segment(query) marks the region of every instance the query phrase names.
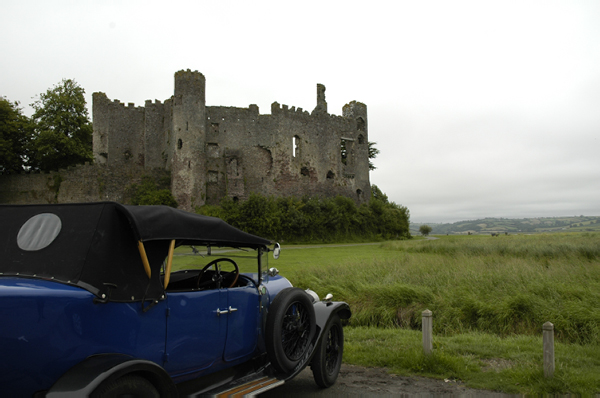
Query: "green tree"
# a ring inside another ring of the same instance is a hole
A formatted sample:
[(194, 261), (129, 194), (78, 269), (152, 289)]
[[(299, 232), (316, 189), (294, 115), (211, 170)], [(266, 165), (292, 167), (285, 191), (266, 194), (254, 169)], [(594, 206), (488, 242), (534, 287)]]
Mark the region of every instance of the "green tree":
[(388, 202), (388, 198), (387, 195), (382, 192), (375, 184), (371, 184), (371, 189), (372, 199), (375, 199), (380, 201), (385, 204), (389, 203)]
[(10, 102), (5, 97), (0, 97), (0, 173), (5, 172), (16, 172), (23, 171), (28, 164), (31, 155), (30, 148), (33, 131), (32, 125), (29, 119), (23, 115), (18, 102)]
[(431, 227), (427, 225), (421, 225), (419, 228), (419, 232), (424, 236), (428, 236), (431, 231), (432, 231), (432, 227)]
[(31, 104), (35, 111), (32, 117), (35, 127), (35, 137), (33, 145), (33, 166), (42, 170), (54, 170), (82, 163), (93, 160), (92, 143), (92, 125), (89, 118), (84, 96), (85, 90), (72, 79), (63, 79), (60, 83), (40, 95), (38, 100)]
[(132, 197), (132, 205), (164, 205), (176, 208), (178, 205), (170, 190), (166, 189), (160, 189), (152, 178), (148, 177), (143, 177), (140, 184), (133, 184), (131, 188), (133, 192)]
[(368, 142), (368, 156), (370, 160), (369, 161), (369, 169), (371, 170), (375, 170), (376, 168), (372, 162), (371, 163), (371, 159), (375, 159), (380, 152), (380, 150), (375, 147), (376, 143), (377, 142)]

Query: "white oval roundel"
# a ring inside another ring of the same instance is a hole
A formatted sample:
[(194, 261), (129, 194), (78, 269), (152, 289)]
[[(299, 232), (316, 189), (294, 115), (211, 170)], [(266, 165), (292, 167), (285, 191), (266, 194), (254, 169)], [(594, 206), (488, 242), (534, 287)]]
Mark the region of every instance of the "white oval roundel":
[(34, 216), (24, 223), (20, 229), (17, 238), (17, 244), (22, 250), (31, 251), (35, 251), (43, 249), (53, 242), (60, 232), (62, 225), (60, 218), (56, 215), (51, 213), (43, 213)]

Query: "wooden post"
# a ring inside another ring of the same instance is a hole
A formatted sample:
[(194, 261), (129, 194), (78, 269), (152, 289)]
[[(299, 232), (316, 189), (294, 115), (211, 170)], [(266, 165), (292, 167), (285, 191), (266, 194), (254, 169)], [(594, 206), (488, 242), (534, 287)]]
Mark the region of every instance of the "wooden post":
[(425, 354), (428, 355), (432, 353), (432, 311), (428, 310), (422, 311), (422, 329), (423, 349)]
[(555, 368), (554, 345), (554, 325), (550, 322), (546, 322), (543, 326), (543, 346), (544, 376), (547, 378), (552, 378), (554, 373)]

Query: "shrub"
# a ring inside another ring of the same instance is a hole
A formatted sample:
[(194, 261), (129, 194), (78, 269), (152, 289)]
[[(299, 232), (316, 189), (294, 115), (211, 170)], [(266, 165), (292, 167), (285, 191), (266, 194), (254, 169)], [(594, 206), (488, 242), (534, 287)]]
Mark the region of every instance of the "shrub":
[(140, 184), (134, 184), (130, 187), (132, 192), (132, 199), (131, 203), (134, 205), (164, 205), (172, 207), (177, 207), (177, 203), (169, 189), (159, 189), (157, 185), (151, 177), (143, 177)]
[(372, 198), (369, 204), (357, 205), (352, 199), (342, 196), (331, 198), (309, 197), (298, 198), (292, 197), (266, 197), (252, 193), (247, 201), (239, 202), (226, 198), (220, 202), (220, 206), (201, 206), (196, 211), (202, 214), (220, 217), (230, 224), (247, 232), (282, 242), (291, 243), (366, 241), (412, 238), (409, 231), (409, 212), (406, 208), (387, 201), (387, 197), (379, 192), (379, 196)]

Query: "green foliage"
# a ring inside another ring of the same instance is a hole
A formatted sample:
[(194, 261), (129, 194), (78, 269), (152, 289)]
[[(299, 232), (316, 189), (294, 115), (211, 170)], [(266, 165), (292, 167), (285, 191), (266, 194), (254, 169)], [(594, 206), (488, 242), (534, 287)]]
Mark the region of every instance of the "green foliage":
[(600, 380), (597, 376), (600, 372), (600, 346), (596, 343), (580, 345), (555, 342), (556, 368), (553, 379), (546, 379), (543, 375), (542, 336), (513, 336), (504, 338), (489, 334), (477, 332), (471, 332), (450, 336), (433, 335), (433, 353), (428, 356), (423, 354), (421, 332), (388, 328), (358, 327), (345, 328), (344, 362), (371, 367), (384, 367), (397, 374), (431, 376), (445, 379), (451, 382), (458, 381), (471, 388), (501, 391), (505, 393), (543, 396), (568, 393), (578, 396), (592, 396), (600, 391)]
[(177, 207), (178, 205), (170, 190), (166, 189), (160, 189), (151, 177), (143, 177), (141, 184), (134, 184), (130, 187), (132, 191), (132, 205), (164, 205), (172, 207)]
[[(600, 234), (550, 234), (552, 235), (509, 236), (502, 239), (487, 237), (451, 236), (432, 241), (421, 240), (383, 243), (377, 252), (357, 257), (357, 251), (366, 252), (366, 247), (345, 248), (346, 258), (337, 257), (335, 262), (322, 266), (324, 260), (313, 255), (305, 260), (298, 258), (300, 272), (284, 272), (295, 286), (310, 288), (323, 294), (331, 291), (337, 299), (347, 301), (353, 310), (351, 325), (420, 328), (420, 313), (425, 309), (433, 310), (435, 319), (434, 330), (437, 335), (452, 335), (470, 330), (506, 336), (516, 334), (537, 335), (546, 321), (554, 322), (557, 341), (584, 343), (596, 341), (600, 338)], [(294, 252), (280, 258), (280, 262), (287, 261), (287, 256), (301, 255)]]
[(419, 228), (419, 232), (424, 236), (428, 236), (432, 229), (430, 226), (426, 225), (421, 225)]
[[(222, 201), (220, 206), (203, 206), (198, 209), (199, 213), (218, 217), (238, 228), (253, 234), (282, 242), (324, 242), (363, 241), (397, 239), (407, 239), (411, 237), (408, 231), (409, 213), (405, 207), (387, 202), (387, 197), (375, 187), (379, 193), (377, 198), (372, 198), (369, 204), (357, 205), (352, 199), (341, 196), (333, 198), (322, 198), (264, 197), (253, 193), (247, 201), (239, 202), (227, 198)], [(386, 201), (381, 200), (384, 196)]]
[(372, 162), (371, 159), (375, 159), (380, 152), (381, 151), (374, 146), (378, 143), (374, 142), (368, 142), (368, 149), (369, 165), (369, 169), (371, 170), (375, 170), (376, 168)]
[(31, 155), (30, 149), (33, 131), (33, 127), (28, 118), (22, 114), (17, 101), (13, 103), (0, 96), (0, 173), (7, 172), (17, 172), (25, 170)]
[(33, 145), (32, 167), (44, 170), (54, 170), (82, 163), (93, 160), (92, 145), (92, 127), (89, 117), (84, 96), (85, 90), (72, 79), (63, 79), (60, 83), (39, 96), (38, 100), (31, 104), (35, 111), (32, 117), (35, 127), (35, 139)]

